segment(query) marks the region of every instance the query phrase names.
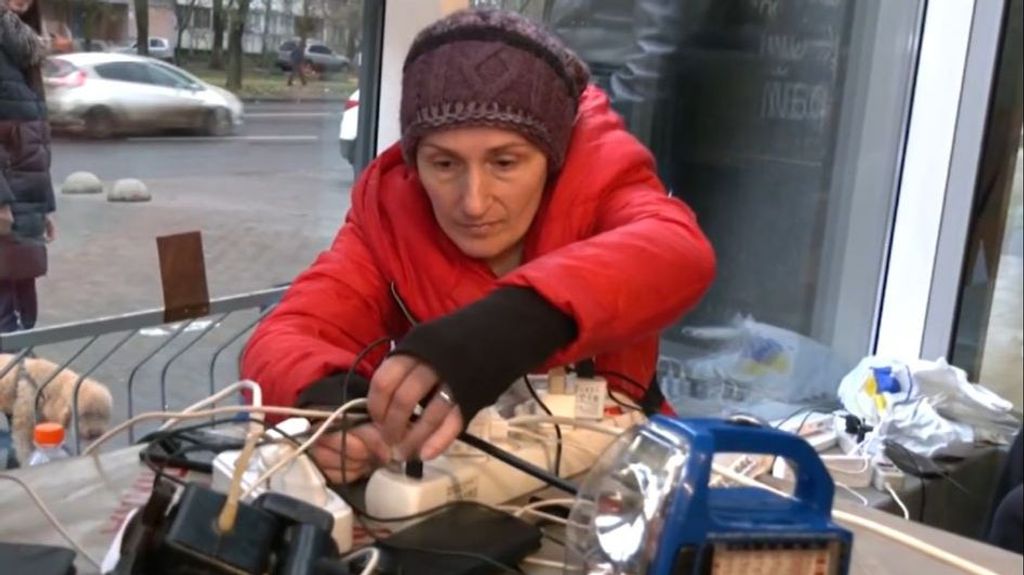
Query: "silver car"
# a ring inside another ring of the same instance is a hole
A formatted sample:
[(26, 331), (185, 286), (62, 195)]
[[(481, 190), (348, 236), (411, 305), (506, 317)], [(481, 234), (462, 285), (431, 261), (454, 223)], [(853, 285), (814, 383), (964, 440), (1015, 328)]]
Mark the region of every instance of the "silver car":
[[(174, 62), (174, 50), (169, 40), (165, 38), (151, 36), (148, 40), (148, 56), (160, 60), (170, 63)], [(118, 49), (118, 53), (131, 54), (138, 54), (138, 45), (136, 40), (132, 40), (129, 44)]]
[[(304, 59), (313, 70), (320, 74), (334, 72), (348, 72), (351, 68), (351, 64), (348, 58), (335, 52), (329, 47), (323, 43), (310, 41), (306, 44)], [(291, 55), (298, 44), (298, 40), (287, 40), (280, 45), (278, 51), (277, 66), (283, 71), (291, 71), (292, 63)]]
[(243, 105), (237, 97), (225, 90), (208, 84), (179, 68), (153, 59), (124, 54), (96, 53), (78, 53), (49, 57), (43, 67), (50, 121), (54, 128), (80, 132), (96, 138), (105, 138), (126, 133), (150, 133), (173, 129), (196, 130), (208, 135), (221, 136), (230, 134), (243, 123)]

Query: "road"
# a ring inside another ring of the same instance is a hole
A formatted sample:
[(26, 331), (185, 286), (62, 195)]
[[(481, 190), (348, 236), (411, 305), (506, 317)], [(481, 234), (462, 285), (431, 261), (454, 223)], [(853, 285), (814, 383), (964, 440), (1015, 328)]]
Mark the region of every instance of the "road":
[[(350, 205), (349, 194), (353, 179), (352, 168), (340, 157), (337, 140), (340, 105), (286, 104), (247, 105), (246, 126), (231, 138), (170, 137), (138, 138), (104, 142), (70, 139), (54, 140), (52, 174), (57, 188), (67, 175), (80, 169), (96, 173), (109, 188), (117, 178), (141, 178), (154, 196), (151, 202), (135, 204), (109, 203), (104, 196), (57, 196), (58, 239), (49, 249), (49, 275), (39, 280), (40, 327), (163, 307), (155, 237), (162, 235), (201, 230), (211, 297), (226, 296), (287, 283), (329, 245)], [(179, 408), (207, 395), (209, 363), (215, 349), (256, 316), (255, 310), (228, 318), (164, 372), (165, 363), (199, 332), (188, 331), (139, 369), (134, 392), (135, 412), (161, 407), (160, 378), (167, 382), (167, 404)], [(130, 372), (146, 355), (168, 340), (167, 330), (155, 329), (134, 337), (97, 369), (93, 376), (110, 386), (115, 399), (114, 420), (127, 418), (127, 385)], [(104, 336), (70, 365), (80, 373), (102, 359), (123, 334)], [(217, 386), (222, 386), (238, 377), (234, 365), (243, 337), (217, 362)], [(71, 357), (87, 340), (38, 347), (36, 354), (58, 362)]]
[(324, 105), (269, 104), (248, 106), (245, 127), (235, 136), (226, 138), (180, 137), (135, 138), (106, 142), (63, 140), (54, 141), (52, 174), (56, 186), (75, 170), (95, 172), (108, 186), (120, 178), (140, 178), (154, 195), (151, 202), (133, 205), (108, 203), (103, 196), (58, 196), (59, 240), (50, 247), (50, 274), (39, 282), (41, 313), (40, 324), (56, 324), (161, 305), (155, 236), (194, 230), (202, 231), (212, 297), (271, 286), (288, 280), (328, 244), (349, 206), (348, 192), (353, 180), (352, 168), (339, 156), (337, 139), (340, 107)]

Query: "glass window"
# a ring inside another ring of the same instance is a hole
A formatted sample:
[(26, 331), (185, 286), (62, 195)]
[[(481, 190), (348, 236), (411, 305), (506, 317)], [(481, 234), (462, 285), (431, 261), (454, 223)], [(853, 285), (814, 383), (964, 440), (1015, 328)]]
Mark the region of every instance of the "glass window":
[(1019, 411), (1024, 403), (1024, 203), (1022, 199), (1024, 184), (1024, 153), (1021, 148), (1024, 99), (1021, 86), (1022, 54), (1021, 2), (1010, 2), (1006, 14), (978, 171), (959, 293), (959, 305), (951, 348), (951, 362), (967, 371), (970, 380), (980, 383), (1013, 402)]
[(150, 83), (150, 76), (144, 65), (132, 62), (117, 62), (113, 63), (95, 65), (95, 70), (99, 76), (111, 80), (136, 83)]
[(195, 7), (193, 13), (193, 28), (198, 29), (205, 29), (210, 28), (212, 12), (210, 8)]
[(163, 87), (174, 88), (181, 88), (191, 83), (186, 81), (183, 76), (173, 74), (166, 70), (160, 67), (152, 65), (147, 65), (146, 68), (149, 78), (149, 83)]
[(687, 0), (619, 2), (613, 0), (487, 1), (476, 4), (497, 5), (546, 21), (590, 66), (594, 81), (605, 90), (633, 133), (652, 149), (669, 192), (690, 204), (717, 251), (718, 271), (716, 282), (697, 309), (664, 333), (660, 369), (662, 388), (683, 413), (720, 413), (735, 408), (774, 418), (793, 411), (793, 405), (833, 395), (842, 375), (871, 349), (880, 281), (890, 224), (924, 2), (809, 0), (753, 2), (746, 0)]
[(330, 55), (332, 52), (329, 48), (323, 45), (311, 45), (308, 50), (310, 53)]
[(171, 76), (173, 78), (179, 83), (185, 85), (198, 83), (198, 79), (190, 74), (179, 68), (161, 63), (153, 63), (152, 66), (160, 73)]
[[(73, 66), (90, 74), (82, 80), (48, 83), (47, 103), (52, 130), (51, 170), (56, 202), (56, 240), (46, 245), (47, 269), (35, 282), (38, 305), (37, 330), (164, 307), (156, 238), (193, 231), (201, 231), (209, 297), (220, 298), (286, 285), (330, 245), (348, 210), (355, 172), (351, 164), (361, 141), (375, 130), (372, 121), (338, 137), (347, 99), (361, 86), (357, 70), (345, 70), (290, 79), (288, 72), (279, 68), (276, 47), (294, 37), (293, 18), (263, 19), (264, 2), (249, 2), (252, 18), (267, 26), (243, 31), (241, 85), (229, 85), (227, 28), (216, 51), (212, 22), (228, 23), (228, 11), (242, 5), (224, 0), (222, 17), (215, 18), (209, 1), (195, 7), (191, 25), (176, 29), (174, 2), (148, 2), (149, 38), (137, 41), (154, 48), (179, 47), (176, 64), (124, 62), (137, 38), (135, 8), (130, 1), (96, 0), (91, 25), (83, 28), (81, 11), (58, 3), (40, 3), (48, 30), (66, 22), (81, 46), (102, 41), (113, 47), (110, 53), (67, 53), (44, 66), (52, 81), (64, 77)], [(209, 394), (208, 359), (235, 333), (257, 317), (256, 304), (220, 322), (173, 366), (168, 404), (177, 409)], [(128, 402), (125, 383), (132, 367), (157, 345), (167, 342), (169, 330), (158, 323), (135, 335), (90, 375), (108, 385), (114, 397), (114, 421), (125, 420)], [(128, 332), (105, 335), (81, 355), (70, 360), (85, 340), (47, 342), (34, 347), (34, 353), (83, 374)], [(61, 192), (69, 176), (86, 171), (100, 180), (105, 195), (121, 180), (139, 180), (151, 196), (149, 201), (128, 204)], [(137, 374), (134, 395), (135, 412), (161, 408), (159, 356)], [(360, 1), (346, 0), (347, 15), (323, 21), (323, 33), (308, 40), (323, 42), (324, 33), (357, 40), (364, 35)], [(223, 386), (236, 375), (231, 361), (247, 337), (239, 337), (218, 360), (216, 385)], [(144, 83), (177, 88), (196, 79), (216, 88), (195, 93), (133, 89)], [(301, 11), (301, 3), (274, 2), (275, 11)], [(168, 352), (198, 333), (193, 327), (169, 344)], [(106, 90), (95, 77), (128, 83)], [(173, 374), (193, 361), (203, 363)]]
[(47, 78), (61, 77), (71, 73), (76, 69), (74, 65), (64, 60), (53, 58), (45, 61), (43, 67), (43, 75)]

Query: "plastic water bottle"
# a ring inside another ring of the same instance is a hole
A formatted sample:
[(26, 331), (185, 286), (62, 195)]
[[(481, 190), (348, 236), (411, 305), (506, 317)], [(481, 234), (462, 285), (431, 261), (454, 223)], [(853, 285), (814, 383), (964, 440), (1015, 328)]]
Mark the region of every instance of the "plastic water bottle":
[(65, 435), (64, 428), (58, 423), (40, 423), (35, 426), (34, 433), (34, 440), (35, 448), (30, 455), (27, 462), (27, 466), (34, 466), (48, 463), (55, 460), (69, 458), (71, 454), (64, 448), (64, 439)]

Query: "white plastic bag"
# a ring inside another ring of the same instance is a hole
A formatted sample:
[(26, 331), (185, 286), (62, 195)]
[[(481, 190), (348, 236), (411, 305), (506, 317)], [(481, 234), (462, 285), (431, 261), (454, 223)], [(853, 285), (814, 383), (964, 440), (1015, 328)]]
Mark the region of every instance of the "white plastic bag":
[(967, 455), (980, 443), (1006, 444), (1020, 426), (1021, 416), (1013, 410), (1013, 404), (984, 387), (969, 382), (964, 371), (948, 364), (942, 357), (935, 361), (917, 360), (905, 362), (878, 356), (871, 356), (863, 359), (841, 382), (838, 395), (845, 409), (876, 428), (865, 448), (868, 455), (880, 451), (884, 439), (893, 439), (916, 453), (932, 457), (940, 455), (962, 457)]
[(821, 403), (833, 399), (837, 381), (849, 370), (849, 363), (840, 359), (827, 347), (795, 332), (756, 321), (750, 316), (736, 316), (728, 326), (686, 327), (664, 340), (658, 366), (659, 380), (666, 398), (680, 415), (694, 416), (711, 414), (719, 416), (737, 412), (751, 413), (768, 420), (784, 417), (802, 405)]

